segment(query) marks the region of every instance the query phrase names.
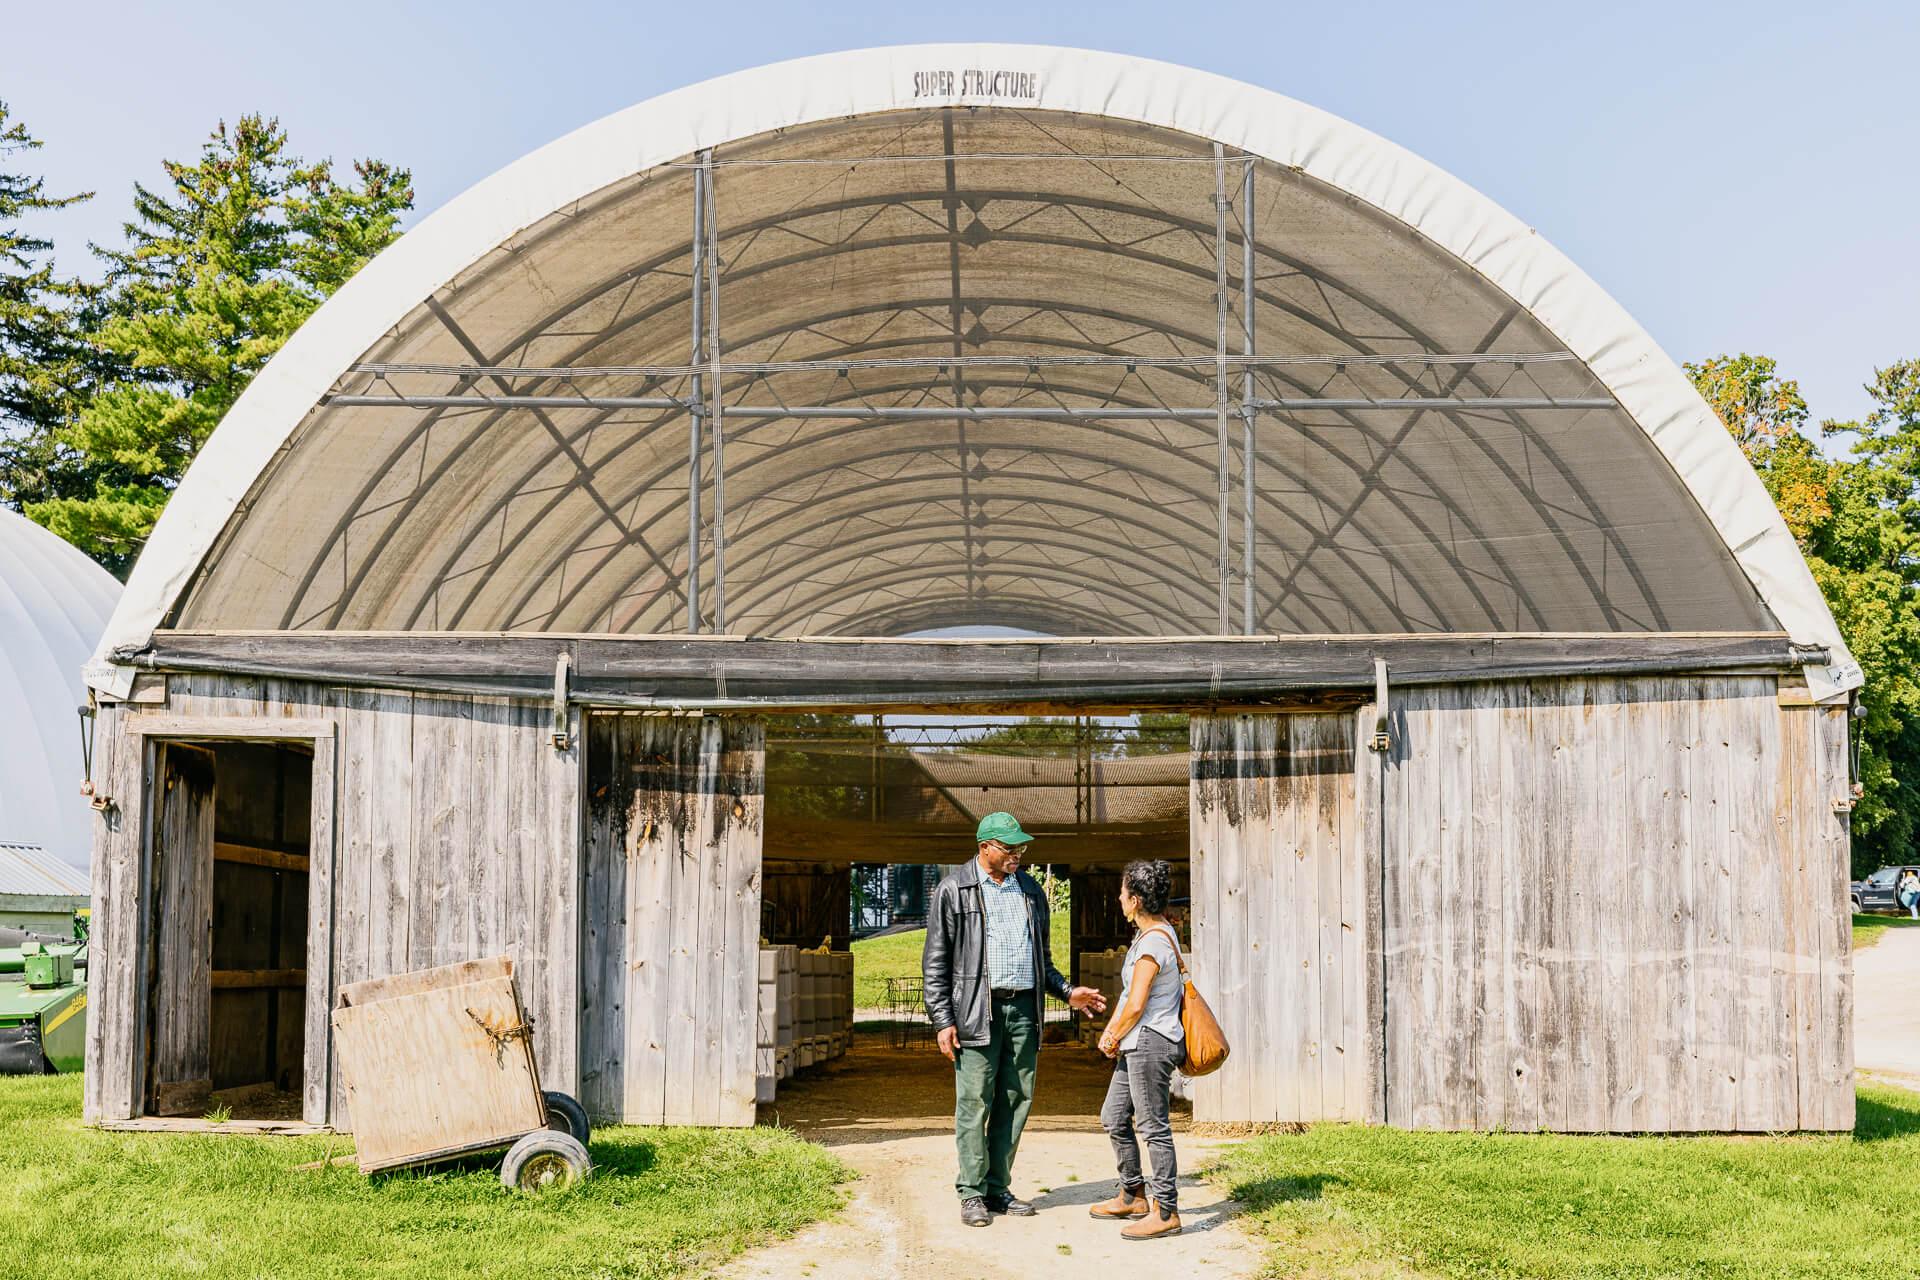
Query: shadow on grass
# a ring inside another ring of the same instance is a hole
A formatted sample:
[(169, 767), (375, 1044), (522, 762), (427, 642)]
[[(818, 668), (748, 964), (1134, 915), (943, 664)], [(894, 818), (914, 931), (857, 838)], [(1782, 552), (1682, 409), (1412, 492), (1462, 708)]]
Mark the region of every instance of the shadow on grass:
[[(654, 1144), (643, 1140), (603, 1140), (595, 1137), (589, 1145), (594, 1177), (635, 1177), (645, 1174), (655, 1166), (656, 1156)], [(370, 1175), (370, 1181), (377, 1185), (392, 1181), (405, 1181), (439, 1176), (464, 1174), (497, 1176), (507, 1151), (506, 1146), (496, 1150), (474, 1153), (430, 1164), (385, 1170)]]
[(590, 1153), (594, 1162), (596, 1177), (602, 1174), (633, 1177), (643, 1175), (654, 1167), (656, 1156), (654, 1144), (643, 1140), (604, 1141), (596, 1139), (590, 1143)]
[(1255, 1213), (1281, 1203), (1315, 1201), (1321, 1199), (1327, 1187), (1344, 1185), (1345, 1179), (1320, 1173), (1291, 1176), (1262, 1178), (1233, 1185), (1229, 1192), (1231, 1198)]
[(1855, 1141), (1872, 1142), (1920, 1135), (1920, 1097), (1916, 1097), (1911, 1103), (1892, 1104), (1860, 1094), (1856, 1101)]

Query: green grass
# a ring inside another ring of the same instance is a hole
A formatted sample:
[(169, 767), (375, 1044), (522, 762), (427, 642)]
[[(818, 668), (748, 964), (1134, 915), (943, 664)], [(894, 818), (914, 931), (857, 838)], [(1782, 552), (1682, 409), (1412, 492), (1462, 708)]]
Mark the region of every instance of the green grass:
[(1533, 1280), (1624, 1280), (1628, 1277), (1711, 1277), (1735, 1280), (1920, 1276), (1911, 1217), (1920, 1168), (1920, 1094), (1867, 1087), (1858, 1092), (1858, 1125), (1853, 1136), (1643, 1138), (1418, 1133), (1350, 1125), (1317, 1126), (1300, 1135), (1257, 1139), (1226, 1152), (1211, 1176), (1250, 1207), (1249, 1218), (1270, 1240), (1269, 1275), (1491, 1277)]
[[(886, 1004), (886, 977), (916, 977), (920, 975), (926, 930), (921, 929), (853, 942), (851, 948), (854, 958), (855, 1008), (882, 1008)], [(1055, 911), (1051, 917), (1050, 949), (1056, 966), (1063, 973), (1069, 973), (1070, 926), (1067, 911)]]
[(1904, 916), (1900, 917), (1881, 915), (1854, 914), (1852, 918), (1852, 944), (1855, 951), (1871, 946), (1878, 942), (1888, 930), (1920, 927), (1920, 922)]
[(574, 1191), (540, 1199), (508, 1193), (499, 1185), (496, 1160), (367, 1179), (351, 1166), (297, 1172), (298, 1164), (351, 1150), (348, 1139), (104, 1133), (80, 1126), (81, 1078), (0, 1076), (0, 1274), (11, 1277), (192, 1277), (292, 1280), (310, 1277), (671, 1277), (708, 1274), (712, 1262), (825, 1215), (838, 1207), (844, 1170), (826, 1151), (782, 1131), (612, 1128), (593, 1134), (594, 1178)]

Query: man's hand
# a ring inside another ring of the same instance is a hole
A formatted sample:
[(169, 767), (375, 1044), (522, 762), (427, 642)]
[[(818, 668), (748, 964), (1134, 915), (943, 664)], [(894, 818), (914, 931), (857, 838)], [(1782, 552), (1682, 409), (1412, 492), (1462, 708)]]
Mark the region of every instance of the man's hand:
[(940, 1050), (949, 1061), (953, 1061), (956, 1056), (958, 1045), (958, 1034), (956, 1026), (947, 1026), (938, 1030), (936, 1037), (936, 1042)]
[(1099, 990), (1087, 987), (1074, 987), (1069, 995), (1068, 1002), (1072, 1008), (1080, 1012), (1097, 1014), (1105, 1011), (1107, 1006), (1106, 998)]

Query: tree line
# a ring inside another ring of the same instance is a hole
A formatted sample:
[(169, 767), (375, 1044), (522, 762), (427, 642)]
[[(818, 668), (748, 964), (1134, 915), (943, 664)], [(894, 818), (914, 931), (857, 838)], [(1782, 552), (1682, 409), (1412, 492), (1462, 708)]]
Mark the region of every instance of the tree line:
[[(124, 578), (193, 457), (249, 381), (318, 306), (397, 236), (414, 199), (410, 170), (377, 159), (356, 160), (347, 172), (296, 157), (278, 121), (255, 113), (214, 128), (192, 161), (163, 161), (164, 183), (134, 186), (121, 246), (86, 246), (100, 268), (96, 277), (62, 271), (50, 240), (25, 228), (96, 194), (50, 192), (31, 162), (40, 143), (0, 101), (0, 502), (23, 512)], [(1856, 733), (1864, 794), (1853, 816), (1855, 871), (1910, 858), (1920, 827), (1920, 359), (1899, 360), (1871, 373), (1871, 410), (1857, 421), (1814, 420), (1797, 383), (1767, 356), (1717, 355), (1685, 367), (1773, 496), (1866, 675)]]

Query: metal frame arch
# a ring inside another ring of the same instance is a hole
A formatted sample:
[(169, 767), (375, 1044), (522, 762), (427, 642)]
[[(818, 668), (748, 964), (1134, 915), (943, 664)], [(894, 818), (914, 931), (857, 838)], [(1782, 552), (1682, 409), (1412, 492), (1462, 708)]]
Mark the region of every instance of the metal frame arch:
[[(1735, 451), (1670, 360), (1596, 287), (1514, 219), (1457, 182), (1358, 129), (1285, 99), (1204, 75), (1145, 62), (1069, 51), (966, 46), (954, 48), (870, 51), (743, 73), (609, 118), (491, 178), (408, 236), (331, 300), (250, 388), (176, 496), (98, 652), (142, 642), (170, 609), (271, 458), (347, 360), (465, 266), (546, 214), (665, 158), (783, 127), (908, 106), (900, 73), (931, 58), (988, 64), (1017, 56), (1036, 67), (1046, 88), (1029, 107), (1091, 112), (1216, 140), (1301, 170), (1430, 240), (1505, 290), (1577, 353), (1679, 474), (1732, 560), (1744, 571), (1758, 598), (1801, 643), (1828, 645), (1835, 659), (1808, 671), (1822, 697), (1860, 679), (1807, 570), (1757, 481), (1737, 469)], [(1004, 106), (991, 99), (957, 99), (955, 105)]]
[[(804, 614), (821, 612), (836, 604), (897, 580), (919, 577), (932, 581), (939, 580), (922, 566), (912, 566), (882, 574), (868, 576), (842, 586), (804, 605), (790, 608), (773, 618), (772, 623), (776, 630), (790, 628), (793, 619)], [(1036, 586), (1051, 581), (1084, 590), (1089, 586), (1086, 579), (1064, 572), (1042, 560), (1015, 564), (1024, 571), (1020, 579)], [(1137, 596), (1133, 601), (1139, 613), (1159, 618), (1166, 629), (1158, 634), (1174, 635), (1194, 634), (1184, 619), (1160, 606), (1151, 606)], [(963, 575), (967, 566), (956, 560), (948, 568)], [(980, 625), (976, 618), (971, 625)]]
[[(863, 544), (883, 535), (870, 535), (858, 542), (836, 545), (834, 558), (808, 561), (809, 575), (758, 579), (739, 596), (738, 615), (750, 617), (767, 597), (810, 582), (812, 574), (827, 574), (869, 557), (874, 549)], [(1209, 608), (1213, 600), (1188, 576), (1173, 576), (1141, 569), (1137, 562), (1138, 548), (1123, 548), (1125, 555), (1109, 554), (1110, 559), (1139, 571), (1140, 575), (1164, 590), (1169, 598), (1190, 597)], [(883, 550), (905, 552), (955, 541), (960, 533), (950, 524), (946, 536), (927, 536), (886, 543)], [(1039, 552), (1055, 551), (1070, 552), (1076, 556), (1101, 554), (1097, 548), (1072, 544), (1061, 538), (1051, 537), (1044, 541), (1029, 539), (1026, 544)], [(985, 566), (990, 570), (1007, 561), (990, 557)], [(1122, 588), (1125, 584), (1113, 582), (1101, 584), (1108, 589)], [(1040, 529), (1039, 525), (1023, 521), (1020, 527)], [(990, 531), (999, 521), (985, 527)], [(904, 526), (896, 532), (908, 532)]]
[[(1049, 497), (1043, 500), (1047, 508), (1079, 512), (1126, 526), (1153, 532), (1161, 542), (1177, 542), (1123, 510), (1099, 506), (1067, 497)], [(922, 506), (954, 501), (950, 498), (930, 494), (909, 496), (902, 500), (878, 506), (834, 513), (818, 527), (833, 523), (857, 521), (875, 522), (874, 513), (890, 510), (897, 506)], [(1042, 533), (1078, 535), (1079, 525), (1063, 529), (1057, 525), (1045, 525), (1033, 520), (994, 517), (987, 526), (988, 530), (1006, 527), (1029, 528)], [(1131, 554), (1149, 557), (1169, 572), (1190, 573), (1159, 554), (1129, 543), (1125, 550)], [(926, 522), (894, 526), (885, 532), (907, 533), (952, 527)], [(772, 538), (772, 527), (794, 517), (796, 513), (789, 511), (764, 521), (749, 531), (757, 533), (765, 529)], [(1308, 597), (1300, 600), (1319, 617), (1322, 631), (1340, 630)], [(1357, 616), (1362, 612), (1343, 596), (1339, 596), (1349, 613)], [(847, 546), (884, 535), (877, 532), (863, 535)], [(1181, 522), (1191, 528), (1200, 529), (1198, 522), (1182, 517)], [(1042, 502), (1037, 498), (1022, 498), (1022, 504)], [(792, 536), (800, 536), (812, 530), (802, 530)], [(857, 496), (860, 490), (849, 491)], [(1315, 628), (1301, 627), (1305, 631)]]
[[(567, 303), (553, 309), (500, 350), (510, 352), (538, 338), (543, 329), (562, 322), (568, 316), (623, 282), (686, 256), (676, 247), (650, 258), (643, 268), (627, 268), (577, 295)], [(1262, 246), (1255, 240), (1256, 252), (1314, 280), (1390, 321), (1411, 338), (1431, 347), (1433, 341), (1401, 314), (1343, 280), (1309, 268), (1305, 261)], [(751, 336), (736, 345), (755, 345), (816, 324), (862, 315), (919, 310), (930, 311), (947, 304), (945, 299), (884, 300), (811, 316), (799, 324), (773, 328)], [(929, 233), (923, 236), (869, 241), (852, 240), (801, 254), (767, 261), (729, 275), (738, 282), (791, 265), (836, 255), (889, 245), (896, 242), (935, 245), (949, 243), (950, 235)], [(1213, 229), (1194, 219), (1178, 217), (1167, 211), (1116, 201), (1049, 194), (1046, 201), (1073, 207), (1097, 208), (1161, 224), (1203, 238), (1212, 238)], [(1588, 589), (1604, 614), (1610, 607), (1604, 593), (1583, 565), (1548, 506), (1530, 499), (1527, 490), (1493, 449), (1488, 448), (1475, 432), (1466, 432), (1485, 456), (1505, 472), (1516, 493), (1527, 500), (1543, 523), (1555, 532), (1567, 557), (1587, 581)], [(882, 196), (862, 196), (788, 211), (751, 222), (735, 235), (781, 226), (785, 220), (839, 210), (931, 201), (943, 197), (945, 193), (921, 193), (910, 197), (890, 192)], [(1204, 266), (1101, 241), (1082, 241), (1017, 233), (1031, 242), (1054, 244), (1058, 247), (1080, 249), (1097, 256), (1109, 254), (1146, 261), (1200, 280), (1210, 280)], [(1533, 434), (1523, 420), (1512, 419), (1515, 428), (1532, 436), (1566, 483), (1581, 497), (1589, 512), (1587, 523), (1600, 530), (1613, 546), (1617, 556), (1634, 576), (1643, 598), (1654, 604), (1633, 560), (1598, 514), (1598, 509), (1550, 445)], [(1363, 353), (1373, 354), (1364, 343), (1354, 343), (1352, 335), (1334, 327), (1331, 321), (1255, 286), (1256, 299)], [(566, 358), (575, 359), (634, 327), (685, 304), (677, 293), (638, 311), (617, 326), (602, 330), (576, 347)], [(1022, 307), (1096, 316), (1171, 334), (1163, 322), (1109, 309), (1096, 309), (1024, 300), (992, 299), (985, 305)], [(1032, 194), (997, 188), (990, 190), (986, 197), (1033, 202)], [(840, 348), (833, 354), (820, 359), (844, 358), (869, 347), (870, 343)], [(411, 434), (388, 458), (396, 458), (413, 446)], [(1283, 378), (1286, 384), (1304, 392), (1311, 389), (1299, 379)], [(323, 562), (340, 534), (338, 530), (316, 559)], [(1437, 496), (1444, 492), (1416, 469), (1411, 467)], [(1390, 370), (1408, 388), (1418, 388), (1417, 381)], [(1464, 519), (1466, 513), (1441, 497), (1442, 503)], [(1204, 346), (1200, 335), (1182, 334), (1184, 338)], [(1509, 568), (1501, 565), (1510, 585), (1513, 581)], [(402, 522), (405, 515), (389, 524), (387, 532)], [(314, 570), (303, 583), (302, 594), (310, 583)], [(1352, 420), (1352, 425), (1367, 430), (1363, 422)], [(1460, 420), (1452, 419), (1456, 428), (1464, 428)], [(357, 583), (349, 583), (348, 596)], [(421, 428), (428, 429), (435, 423), (427, 422)], [(1036, 339), (1022, 339), (1040, 345)], [(376, 541), (384, 546), (384, 536)], [(369, 562), (380, 554), (377, 549)], [(1485, 387), (1477, 378), (1474, 384)], [(457, 562), (457, 555), (447, 563)], [(918, 343), (933, 339), (916, 339)]]
[[(556, 612), (566, 609), (588, 581), (609, 564), (618, 548), (611, 548), (598, 564), (588, 569), (556, 603)], [(1078, 482), (1068, 488), (1071, 493), (1091, 492), (1110, 496), (1123, 501), (1132, 501), (1137, 496), (1104, 487)], [(585, 549), (581, 545), (595, 531), (591, 528), (583, 527), (576, 530), (574, 544), (551, 558), (553, 562), (568, 559)], [(512, 604), (507, 616), (517, 618), (524, 614), (527, 603), (539, 588), (540, 581), (537, 577)], [(862, 462), (888, 457), (923, 453), (917, 446), (905, 446), (900, 448), (867, 453), (861, 456)], [(1066, 485), (1060, 477), (1035, 473), (1014, 473), (1009, 478), (1051, 485)], [(669, 504), (649, 518), (643, 529), (661, 520), (670, 519), (684, 511), (684, 505)], [(1364, 612), (1350, 601), (1342, 590), (1327, 577), (1324, 571), (1316, 568), (1315, 573), (1337, 597), (1347, 601), (1350, 609), (1358, 615)], [(821, 466), (792, 478), (797, 480), (843, 469), (838, 462)], [(1105, 461), (1096, 455), (1065, 451), (1055, 448), (1050, 453), (1078, 457), (1082, 460), (1096, 462)], [(605, 598), (617, 598), (631, 587), (633, 579), (629, 578), (616, 586)], [(1382, 604), (1397, 617), (1401, 617), (1398, 606), (1388, 597), (1382, 596)], [(749, 466), (768, 465), (780, 459), (763, 456), (754, 458)], [(1207, 495), (1188, 490), (1185, 496), (1197, 502)], [(1421, 592), (1436, 617), (1443, 613)], [(605, 609), (603, 604), (593, 610), (594, 617)], [(1192, 523), (1183, 517), (1182, 523)]]
[[(576, 529), (571, 543), (548, 554), (548, 567), (542, 574), (551, 574), (553, 565), (570, 559), (582, 549), (582, 544), (594, 534), (595, 526), (587, 525)], [(1256, 499), (1276, 514), (1306, 530), (1310, 535), (1315, 531), (1298, 515), (1281, 503), (1269, 490), (1257, 490)], [(1381, 603), (1395, 616), (1404, 620), (1398, 606), (1366, 575), (1358, 572), (1358, 567), (1350, 563), (1351, 552), (1344, 547), (1330, 546), (1329, 550), (1349, 562), (1349, 567), (1355, 569), (1357, 577), (1381, 598)], [(1475, 599), (1480, 600), (1488, 625), (1499, 626), (1499, 616), (1472, 581), (1472, 574), (1455, 563), (1454, 569)], [(661, 486), (661, 480), (672, 473), (672, 467), (663, 467), (655, 477), (620, 493), (615, 505), (625, 507), (639, 494)], [(684, 511), (684, 504), (671, 501), (639, 526), (642, 533), (662, 520), (671, 518)], [(1046, 452), (1099, 464), (1109, 463), (1111, 459), (1077, 450), (1064, 449), (1055, 444), (1048, 447)], [(922, 452), (918, 445), (899, 448), (869, 451), (859, 455), (859, 462)], [(1446, 613), (1418, 582), (1412, 584), (1429, 611), (1437, 618)], [(1417, 517), (1409, 513), (1408, 524), (1426, 538), (1428, 545), (1439, 549), (1444, 545), (1427, 530)], [(586, 572), (559, 604), (562, 608), (584, 585), (586, 578), (597, 574), (610, 556)], [(776, 461), (780, 455), (770, 452), (758, 455), (737, 470), (735, 474)], [(1339, 598), (1345, 599), (1356, 614), (1363, 613), (1326, 575), (1325, 571), (1316, 567), (1315, 572)], [(807, 479), (838, 468), (845, 464), (837, 461), (794, 475), (793, 480)], [(536, 582), (514, 604), (508, 616), (519, 617), (524, 611), (526, 602), (538, 587)], [(1191, 500), (1204, 503), (1211, 500), (1211, 494), (1188, 488), (1184, 494)], [(883, 428), (889, 424), (884, 420), (861, 423), (861, 431)], [(748, 419), (744, 423), (761, 426), (781, 419)], [(1132, 496), (1105, 489), (1095, 489), (1124, 500), (1131, 500)], [(1035, 475), (1031, 477), (1044, 483), (1058, 483), (1058, 478)], [(795, 448), (818, 447), (818, 443), (809, 441), (789, 446)], [(621, 594), (632, 584), (631, 580), (621, 585), (614, 594)], [(464, 607), (454, 615), (456, 626), (464, 616)], [(1404, 510), (1404, 505), (1394, 498), (1389, 498), (1393, 505)], [(1284, 467), (1274, 463), (1277, 469), (1289, 474)], [(1177, 458), (1179, 454), (1168, 451), (1167, 456)], [(1377, 554), (1387, 555), (1383, 547)]]
[[(1439, 486), (1416, 465), (1400, 461), (1427, 487), (1434, 501), (1448, 507), (1469, 531), (1485, 545), (1491, 546), (1491, 541), (1480, 537), (1477, 525), (1469, 515), (1449, 502), (1443, 486)], [(1383, 490), (1378, 493), (1389, 505), (1399, 511), (1404, 519), (1434, 547), (1440, 547), (1442, 543), (1420, 517), (1413, 513), (1399, 496), (1390, 490)], [(1463, 566), (1456, 566), (1456, 570), (1480, 604), (1489, 622), (1497, 624), (1498, 614), (1472, 583), (1472, 573)], [(1331, 457), (1337, 458), (1357, 476), (1364, 476), (1367, 469), (1346, 456), (1343, 452), (1328, 447), (1325, 442), (1315, 437), (1315, 442)], [(1505, 576), (1502, 580), (1502, 587), (1516, 590), (1524, 601), (1526, 596), (1523, 590), (1518, 590), (1518, 582), (1495, 547), (1488, 552), (1495, 563), (1500, 563)], [(919, 385), (877, 388), (863, 388), (856, 394), (871, 396), (923, 390)], [(752, 418), (740, 420), (735, 430), (740, 432), (783, 420), (776, 418)], [(1263, 462), (1295, 480), (1301, 480), (1284, 463), (1269, 456), (1263, 456)], [(1371, 439), (1379, 440), (1366, 425), (1354, 415), (1342, 412), (1341, 415)], [(569, 557), (578, 549), (579, 542), (592, 535), (589, 528), (573, 545), (553, 558), (557, 560)], [(637, 495), (633, 492), (623, 492), (615, 505), (624, 507)], [(1281, 514), (1306, 527), (1299, 517), (1283, 507), (1275, 507)], [(1271, 506), (1276, 505), (1271, 495), (1263, 490), (1259, 494), (1260, 500)], [(1441, 612), (1429, 598), (1427, 603), (1437, 616)], [(1528, 601), (1529, 611), (1538, 622), (1539, 614)], [(677, 414), (659, 420), (663, 423), (677, 420)], [(1379, 546), (1380, 542), (1377, 536), (1368, 535), (1368, 540)], [(1293, 423), (1294, 430), (1308, 430), (1297, 423)], [(649, 521), (642, 529), (651, 528), (653, 522)], [(456, 618), (463, 615), (464, 609), (456, 612)], [(1128, 403), (1140, 408), (1139, 402)], [(1089, 395), (1105, 393), (1089, 391)]]

